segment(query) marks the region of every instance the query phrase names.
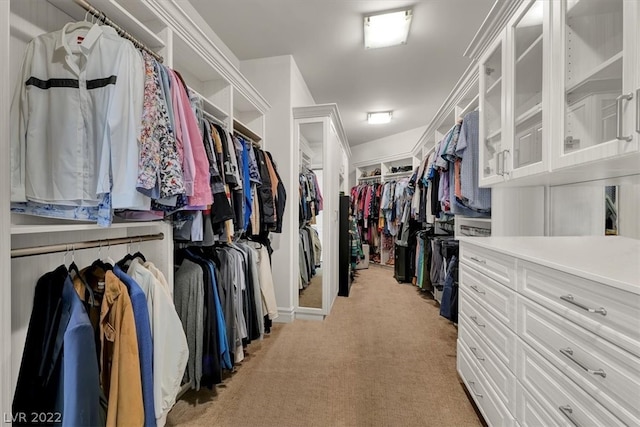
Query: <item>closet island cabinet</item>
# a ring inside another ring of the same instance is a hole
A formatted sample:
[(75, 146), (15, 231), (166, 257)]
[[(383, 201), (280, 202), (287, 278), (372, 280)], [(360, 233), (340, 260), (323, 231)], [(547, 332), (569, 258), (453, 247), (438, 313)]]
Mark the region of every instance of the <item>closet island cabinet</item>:
[(640, 5), (636, 1), (614, 0), (561, 0), (555, 1), (525, 0), (519, 2), (500, 31), (482, 47), (475, 46), (480, 76), (480, 182), (481, 186), (511, 186), (556, 184), (623, 176), (636, 172), (640, 166), (639, 146), (640, 120), (640, 79), (638, 75)]

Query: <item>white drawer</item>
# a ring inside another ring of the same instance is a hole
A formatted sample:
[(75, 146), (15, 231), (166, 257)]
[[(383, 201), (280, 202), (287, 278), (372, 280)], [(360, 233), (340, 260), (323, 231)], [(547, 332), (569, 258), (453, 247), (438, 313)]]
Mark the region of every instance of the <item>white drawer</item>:
[(576, 427), (567, 419), (557, 419), (550, 415), (536, 399), (526, 390), (522, 384), (518, 380), (516, 389), (517, 401), (516, 419), (522, 427), (544, 427), (559, 426)]
[(482, 337), (482, 338), (487, 345), (506, 366), (513, 372), (515, 372), (515, 365), (514, 361), (516, 336), (513, 332), (481, 306), (464, 290), (460, 290), (459, 297), (459, 318), (462, 317), (476, 334)]
[[(635, 294), (524, 261), (520, 261), (518, 269), (518, 285), (520, 293), (602, 337), (620, 346), (640, 357), (640, 295)], [(595, 310), (600, 312), (591, 312)]]
[(516, 311), (516, 306), (515, 302), (516, 294), (513, 290), (504, 286), (485, 275), (465, 265), (461, 265), (460, 272), (460, 287), (466, 291), (480, 303), (486, 309), (509, 328), (515, 331)]
[(605, 426), (609, 427), (626, 425), (616, 417), (566, 376), (558, 370), (522, 340), (518, 340), (518, 353), (519, 357), (517, 377), (522, 384), (546, 411), (561, 423), (570, 419), (574, 425), (583, 426)]
[(518, 322), (518, 335), (617, 416), (629, 425), (640, 425), (640, 358), (616, 346), (520, 295), (518, 299), (518, 311), (520, 318)]
[(515, 290), (515, 258), (496, 252), (475, 246), (465, 241), (461, 242), (460, 257), (461, 261), (483, 273), (506, 286)]
[(484, 376), (474, 363), (470, 355), (465, 348), (458, 346), (457, 357), (457, 363), (458, 371), (475, 403), (489, 426), (514, 426), (515, 418), (501, 401), (493, 389)]
[(458, 346), (464, 347), (473, 358), (477, 366), (482, 369), (485, 376), (490, 383), (500, 399), (511, 412), (515, 414), (515, 389), (516, 381), (515, 374), (506, 367), (488, 347), (484, 341), (473, 332), (465, 319), (461, 318), (458, 327)]

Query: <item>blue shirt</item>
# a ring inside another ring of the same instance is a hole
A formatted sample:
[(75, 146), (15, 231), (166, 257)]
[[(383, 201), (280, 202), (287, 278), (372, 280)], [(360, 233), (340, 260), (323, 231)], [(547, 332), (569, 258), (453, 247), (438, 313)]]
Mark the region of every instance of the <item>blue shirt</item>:
[(116, 276), (124, 283), (128, 290), (132, 305), (138, 345), (142, 388), (143, 403), (145, 418), (144, 427), (156, 427), (156, 415), (154, 403), (153, 385), (153, 347), (148, 308), (146, 297), (144, 292), (138, 284), (129, 276), (122, 271), (120, 267), (116, 265), (113, 271)]

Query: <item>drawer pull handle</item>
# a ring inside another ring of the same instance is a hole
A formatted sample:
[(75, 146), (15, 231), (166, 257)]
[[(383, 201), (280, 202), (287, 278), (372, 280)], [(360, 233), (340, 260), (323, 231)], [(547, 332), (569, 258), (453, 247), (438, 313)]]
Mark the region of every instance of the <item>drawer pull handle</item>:
[(589, 368), (579, 361), (573, 357), (573, 350), (570, 348), (565, 348), (559, 350), (562, 354), (573, 362), (585, 371), (590, 374), (600, 376), (603, 378), (607, 377), (605, 371), (601, 369), (595, 370)]
[(572, 424), (576, 427), (581, 427), (581, 425), (573, 418), (572, 413), (573, 415), (573, 410), (570, 405), (566, 405), (564, 406), (560, 406), (559, 409), (565, 417), (567, 417)]
[(469, 287), (478, 293), (482, 295), (485, 295), (485, 291), (480, 290), (477, 286), (478, 285), (472, 285)]
[(476, 257), (471, 256), (473, 257), (470, 257), (470, 259), (478, 263), (485, 264), (485, 265), (487, 264), (486, 260), (480, 259)]
[(478, 355), (477, 350), (478, 349), (474, 347), (470, 347), (470, 349), (473, 354), (478, 360), (483, 361), (486, 359)]
[(475, 396), (480, 397), (478, 398), (483, 398), (483, 395), (479, 393), (475, 390), (475, 382), (471, 381), (469, 381), (469, 384), (471, 389)]
[(570, 303), (582, 309), (591, 313), (595, 313), (600, 314), (604, 316), (608, 313), (606, 309), (602, 307), (595, 309), (587, 306), (574, 300), (574, 297), (570, 294), (566, 295), (564, 295), (559, 298)]
[(478, 322), (477, 316), (470, 316), (470, 318), (474, 323), (480, 327), (484, 327), (487, 325)]

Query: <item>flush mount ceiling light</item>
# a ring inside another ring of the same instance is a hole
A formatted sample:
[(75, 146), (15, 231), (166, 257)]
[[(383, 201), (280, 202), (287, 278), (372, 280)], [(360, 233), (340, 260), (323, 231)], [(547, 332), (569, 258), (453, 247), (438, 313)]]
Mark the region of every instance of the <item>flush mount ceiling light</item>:
[(389, 123), (392, 117), (392, 111), (385, 111), (383, 112), (371, 112), (367, 113), (367, 122), (370, 124), (382, 124)]
[(412, 17), (412, 11), (409, 9), (389, 12), (385, 12), (364, 17), (364, 34), (365, 48), (368, 49), (378, 48), (396, 45), (405, 44), (407, 39)]

